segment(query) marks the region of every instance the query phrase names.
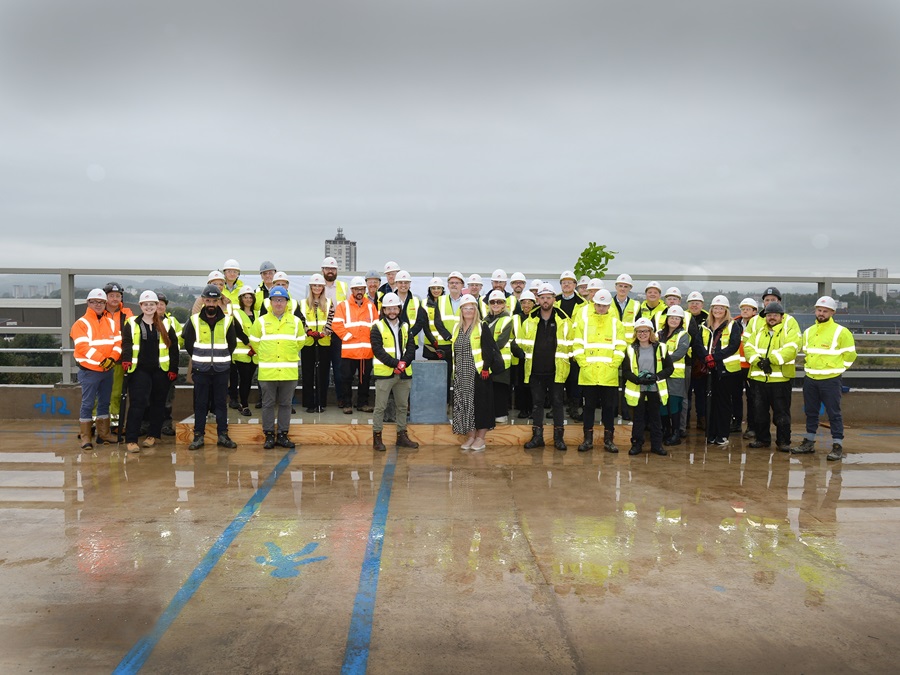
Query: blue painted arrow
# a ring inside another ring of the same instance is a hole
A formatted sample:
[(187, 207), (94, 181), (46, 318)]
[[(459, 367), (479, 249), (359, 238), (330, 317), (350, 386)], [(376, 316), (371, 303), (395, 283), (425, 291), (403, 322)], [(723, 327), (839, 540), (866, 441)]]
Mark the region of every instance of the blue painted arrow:
[(280, 547), (271, 542), (264, 543), (269, 553), (269, 557), (263, 556), (256, 557), (256, 562), (265, 565), (270, 565), (275, 568), (270, 575), (277, 578), (289, 578), (299, 576), (300, 572), (299, 567), (311, 563), (326, 560), (327, 556), (322, 556), (302, 559), (314, 552), (318, 546), (318, 542), (312, 542), (296, 553), (292, 554), (285, 554)]

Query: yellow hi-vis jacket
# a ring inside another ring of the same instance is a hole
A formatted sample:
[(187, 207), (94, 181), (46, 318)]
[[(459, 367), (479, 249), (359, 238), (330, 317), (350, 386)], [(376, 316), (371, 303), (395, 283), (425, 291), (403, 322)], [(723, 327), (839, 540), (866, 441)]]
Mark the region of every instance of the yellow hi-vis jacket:
[(588, 386), (618, 386), (619, 379), (618, 370), (625, 356), (626, 345), (624, 325), (611, 310), (602, 315), (595, 312), (593, 303), (588, 312), (576, 312), (577, 319), (571, 328), (574, 339), (572, 356), (580, 368), (578, 380), (578, 384)]
[[(246, 363), (258, 363), (258, 354), (250, 355), (251, 344), (248, 342), (244, 343), (238, 337), (235, 350), (232, 355), (233, 362)], [(248, 336), (249, 341), (250, 331), (253, 322), (243, 309), (235, 309), (234, 314), (235, 318), (240, 322), (244, 334)]]
[[(750, 365), (749, 379), (761, 382), (783, 382), (793, 380), (796, 374), (796, 357), (798, 353), (801, 337), (799, 327), (795, 321), (788, 323), (783, 320), (778, 324), (771, 328), (766, 324), (743, 341), (745, 357)], [(771, 364), (772, 372), (768, 375), (759, 367), (759, 360), (768, 358)]]
[(826, 322), (816, 323), (805, 331), (802, 336), (801, 348), (805, 356), (805, 363), (804, 368), (806, 376), (817, 380), (833, 378), (842, 374), (857, 358), (854, 339), (850, 331), (844, 327), (834, 322), (832, 317)]
[(280, 319), (272, 312), (259, 316), (250, 328), (249, 336), (252, 345), (258, 356), (258, 380), (263, 381), (289, 381), (298, 379), (299, 353), (306, 336), (299, 318), (286, 310)]
[[(641, 385), (626, 377), (624, 396), (627, 404), (633, 407), (637, 406), (640, 399)], [(664, 343), (654, 343), (655, 371), (658, 376), (665, 370), (665, 361), (669, 351)], [(637, 351), (632, 344), (629, 344), (626, 351), (626, 358), (630, 367), (630, 374), (637, 375), (639, 371)], [(656, 383), (661, 403), (665, 405), (668, 399), (667, 378), (661, 377)]]

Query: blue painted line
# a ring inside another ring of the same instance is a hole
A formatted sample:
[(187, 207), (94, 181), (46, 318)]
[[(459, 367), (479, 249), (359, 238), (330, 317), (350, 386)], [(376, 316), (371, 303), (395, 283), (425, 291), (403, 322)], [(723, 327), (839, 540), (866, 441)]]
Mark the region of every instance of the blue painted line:
[(383, 473), (379, 491), (374, 508), (372, 521), (361, 571), (358, 589), (354, 604), (345, 651), (345, 656), (341, 672), (345, 675), (361, 675), (366, 672), (382, 553), (385, 527), (395, 471), (397, 455), (396, 449), (391, 449)]
[(267, 478), (216, 541), (175, 595), (149, 634), (140, 639), (116, 667), (113, 673), (123, 675), (137, 673), (143, 666), (159, 641), (207, 577), (234, 540), (257, 510), (281, 474), (285, 471), (296, 451), (292, 449), (286, 453)]

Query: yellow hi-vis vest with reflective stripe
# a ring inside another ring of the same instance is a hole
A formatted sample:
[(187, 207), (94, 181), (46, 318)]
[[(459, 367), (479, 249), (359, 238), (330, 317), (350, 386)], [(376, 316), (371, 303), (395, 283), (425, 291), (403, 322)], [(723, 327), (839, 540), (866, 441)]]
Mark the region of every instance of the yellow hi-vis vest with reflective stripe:
[[(512, 318), (508, 316), (504, 316), (499, 318), (493, 325), (492, 335), (499, 347), (499, 338), (505, 327), (512, 322)], [(511, 342), (515, 338), (511, 328), (510, 336), (505, 345), (499, 348), (501, 354), (503, 358), (505, 369), (509, 369), (512, 362)]]
[[(305, 297), (300, 304), (301, 311), (306, 319), (307, 328), (316, 332), (324, 332), (327, 324), (328, 315), (331, 311), (332, 303), (330, 299), (325, 298), (326, 306), (325, 311), (319, 306), (316, 307), (315, 311), (311, 310)], [(331, 342), (331, 335), (318, 339), (318, 344), (322, 346), (330, 346)], [(307, 336), (303, 346), (308, 346), (313, 345), (316, 341), (314, 338)]]
[[(429, 329), (439, 344), (443, 346), (450, 344), (450, 341), (444, 340), (440, 335), (437, 330), (434, 319), (436, 311), (440, 311), (439, 305), (441, 300), (444, 296), (439, 296), (435, 301), (435, 305), (428, 305), (427, 301), (423, 300), (423, 303), (429, 323)], [(445, 327), (452, 332), (452, 326), (448, 327), (445, 322)]]
[(624, 337), (625, 331), (623, 323), (610, 311), (602, 315), (596, 313), (595, 306), (591, 303), (590, 312), (575, 314), (578, 318), (572, 329), (574, 340), (572, 355), (580, 368), (578, 380), (578, 385), (593, 386), (618, 386), (619, 379), (618, 370), (625, 356), (626, 344)]
[[(689, 343), (691, 338), (685, 329), (681, 329), (669, 337), (665, 343), (668, 353), (672, 354), (676, 351), (679, 341), (686, 337)], [(686, 354), (681, 359), (677, 360), (672, 359), (674, 369), (673, 373), (670, 377), (674, 379), (684, 379), (685, 375), (685, 366)]]
[(459, 308), (454, 312), (450, 296), (448, 295), (443, 295), (438, 298), (438, 306), (443, 324), (446, 330), (452, 334), (454, 334), (457, 325), (460, 319)]
[[(783, 382), (793, 380), (796, 374), (795, 360), (798, 352), (801, 338), (798, 325), (794, 322), (787, 323), (783, 321), (770, 329), (767, 323), (747, 339), (743, 343), (746, 358), (750, 365), (749, 377), (755, 381), (766, 382)], [(759, 366), (759, 361), (764, 358), (768, 358), (773, 372), (767, 375)], [(772, 336), (768, 334), (772, 330)]]
[(200, 313), (192, 315), (190, 319), (195, 332), (195, 341), (193, 347), (192, 368), (200, 372), (206, 372), (211, 370), (222, 372), (230, 370), (231, 354), (228, 349), (226, 334), (233, 320), (233, 315), (226, 315), (220, 320), (216, 322), (214, 334), (210, 330), (209, 324), (200, 318)]
[[(132, 331), (132, 365), (127, 372), (132, 373), (138, 366), (141, 337), (141, 329), (136, 322), (141, 320), (140, 316), (131, 316), (126, 321), (126, 329)], [(159, 366), (161, 370), (168, 372), (170, 364), (169, 348), (166, 345), (160, 332), (159, 339)], [(164, 319), (163, 324), (165, 329), (168, 330)]]
[(850, 331), (837, 323), (831, 318), (823, 323), (815, 323), (802, 334), (802, 349), (805, 355), (805, 362), (804, 369), (807, 376), (816, 380), (833, 378), (842, 374), (857, 358), (854, 339)]
[[(641, 392), (639, 384), (626, 380), (624, 393), (627, 404), (633, 407), (637, 405), (639, 401)], [(666, 345), (662, 343), (654, 343), (654, 351), (657, 375), (663, 368), (663, 358), (668, 352)], [(626, 358), (630, 360), (631, 372), (636, 375), (639, 371), (637, 352), (633, 345), (628, 345)], [(661, 403), (666, 405), (668, 398), (667, 382), (666, 379), (660, 379), (655, 383), (659, 394)]]
[[(625, 338), (626, 342), (630, 344), (634, 338), (634, 325), (636, 320), (636, 316), (639, 305), (632, 299), (628, 297), (620, 319), (624, 326)], [(610, 312), (613, 312), (618, 318), (619, 312), (617, 298), (613, 294), (612, 302), (610, 306)]]
[(177, 338), (179, 348), (183, 347), (184, 343), (183, 334), (182, 336), (183, 326), (172, 314), (167, 312), (163, 319), (163, 323), (167, 330), (171, 327), (174, 328)]
[[(378, 320), (375, 325), (378, 329), (381, 335), (383, 348), (387, 353), (395, 355), (399, 360), (401, 357), (396, 355), (398, 351), (394, 338), (394, 333), (384, 320)], [(373, 376), (383, 378), (392, 377), (394, 373), (394, 368), (382, 362), (373, 353)], [(401, 356), (408, 341), (408, 336), (411, 325), (405, 322), (400, 322), (399, 326), (400, 340), (401, 342), (399, 351)], [(409, 376), (412, 377), (412, 365), (408, 363), (404, 372)]]
[[(482, 322), (480, 319), (476, 319), (473, 324), (469, 336), (471, 352), (474, 360), (476, 373), (480, 373), (483, 369), (484, 363), (482, 353), (481, 342)], [(451, 340), (453, 344), (453, 354), (454, 371), (457, 360), (456, 351), (456, 343), (458, 335), (460, 331), (460, 325), (458, 322), (453, 329)]]
[[(251, 346), (249, 342), (244, 344), (238, 337), (235, 350), (232, 356), (233, 362), (244, 363), (258, 363), (258, 357), (255, 353), (252, 357), (250, 353)], [(235, 309), (235, 316), (240, 323), (243, 330), (249, 341), (250, 330), (253, 322), (243, 309)]]
[[(732, 373), (740, 371), (741, 367), (741, 359), (740, 350), (736, 350), (734, 354), (724, 359), (723, 363), (727, 372)], [(730, 342), (731, 331), (736, 328), (736, 322), (733, 320), (729, 320), (726, 325), (721, 334), (720, 342), (720, 346), (727, 346)]]
[(263, 381), (288, 381), (298, 379), (299, 352), (306, 338), (299, 318), (286, 310), (280, 319), (270, 312), (257, 318), (251, 327), (249, 337), (258, 357), (258, 380)]
[[(570, 320), (560, 308), (553, 307), (557, 325), (556, 333), (557, 343), (555, 355), (555, 383), (564, 383), (568, 376), (570, 368), (569, 358), (572, 350), (572, 325)], [(529, 383), (533, 359), (533, 353), (537, 328), (541, 319), (540, 309), (536, 309), (523, 323), (516, 337), (517, 343), (525, 353), (525, 373), (524, 382)]]

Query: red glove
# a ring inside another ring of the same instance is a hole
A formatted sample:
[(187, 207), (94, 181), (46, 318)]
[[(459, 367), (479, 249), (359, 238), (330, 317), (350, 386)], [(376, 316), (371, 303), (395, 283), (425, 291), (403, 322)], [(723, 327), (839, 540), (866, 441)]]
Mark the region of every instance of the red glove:
[(132, 366), (132, 362), (122, 362), (121, 365), (123, 369), (123, 370), (127, 372), (131, 367)]
[(177, 372), (168, 372), (167, 376), (170, 382), (174, 382), (177, 378)]
[(402, 361), (400, 361), (397, 366), (397, 370), (401, 371), (405, 370), (407, 366), (406, 362)]
[(393, 371), (393, 374), (397, 375), (401, 374), (401, 370), (399, 368), (395, 368)]
[(252, 357), (253, 356), (256, 354), (255, 350), (251, 347), (250, 346), (248, 353), (248, 355)]
[(482, 370), (481, 373), (481, 379), (484, 380), (488, 380), (490, 376), (490, 372), (487, 370)]
[(445, 354), (441, 350), (437, 350), (436, 353), (438, 359), (443, 359), (445, 358)]
[(436, 340), (432, 342), (432, 347), (436, 350), (438, 349), (439, 345), (438, 340), (437, 342)]
[(317, 331), (316, 334), (316, 338), (318, 339), (322, 339), (326, 337), (325, 333), (321, 332), (322, 331)]
[(314, 338), (317, 336), (315, 331), (314, 331), (311, 329), (307, 329), (306, 334), (308, 337), (312, 337)]
[(715, 369), (716, 365), (715, 359), (714, 358), (712, 354), (708, 354), (705, 359), (707, 367), (711, 370)]

